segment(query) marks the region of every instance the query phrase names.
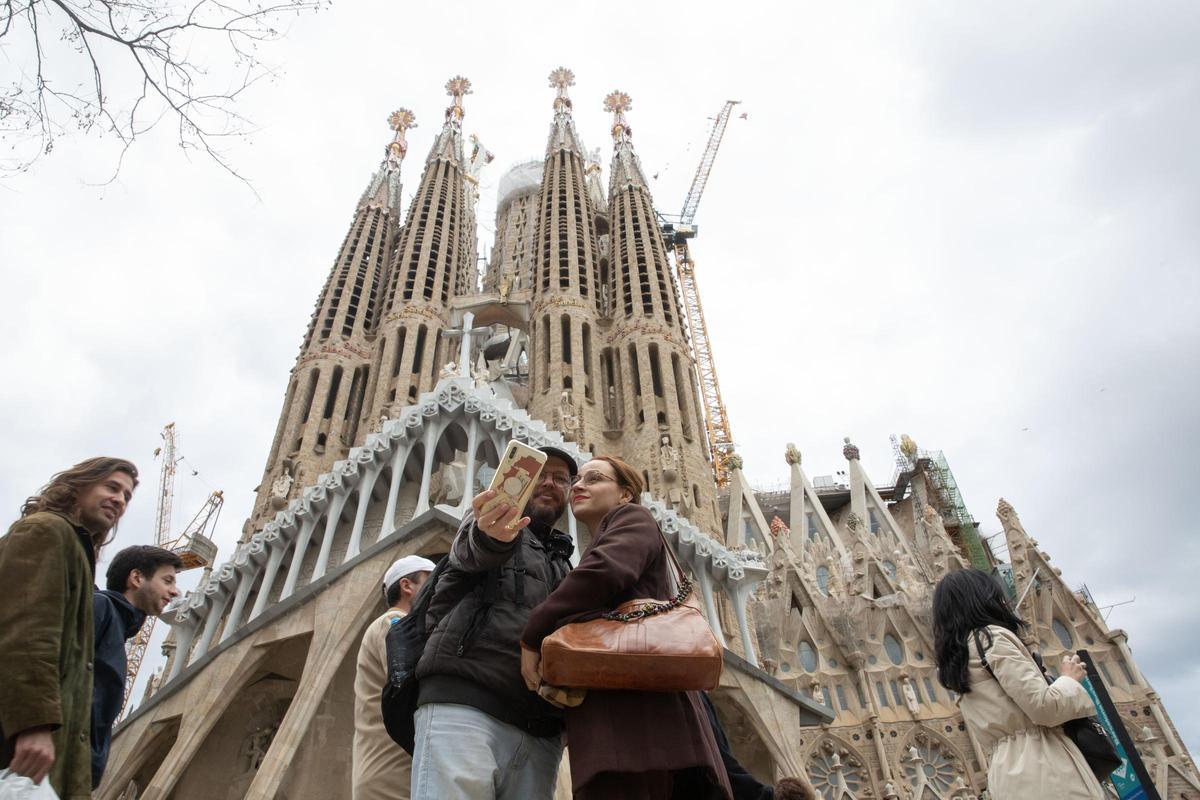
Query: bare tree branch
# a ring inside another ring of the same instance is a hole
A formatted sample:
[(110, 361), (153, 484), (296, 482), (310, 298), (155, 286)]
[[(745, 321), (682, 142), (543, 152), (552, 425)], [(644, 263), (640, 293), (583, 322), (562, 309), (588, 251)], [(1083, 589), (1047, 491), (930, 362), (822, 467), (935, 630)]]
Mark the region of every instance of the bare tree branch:
[[(11, 57), (28, 64), (11, 83), (0, 84), (0, 137), (17, 155), (0, 161), (0, 172), (25, 172), (52, 150), (56, 139), (70, 133), (114, 134), (122, 144), (111, 180), (115, 178), (132, 144), (168, 116), (175, 118), (178, 143), (183, 150), (199, 152), (242, 181), (246, 181), (217, 146), (220, 141), (248, 135), (253, 128), (236, 107), (244, 92), (278, 73), (260, 57), (262, 47), (282, 37), (278, 24), (289, 16), (324, 8), (331, 0), (278, 0), (264, 5), (258, 0), (0, 0), (0, 34)], [(60, 35), (53, 43), (46, 35), (53, 29)], [(13, 25), (23, 17), (26, 26)]]

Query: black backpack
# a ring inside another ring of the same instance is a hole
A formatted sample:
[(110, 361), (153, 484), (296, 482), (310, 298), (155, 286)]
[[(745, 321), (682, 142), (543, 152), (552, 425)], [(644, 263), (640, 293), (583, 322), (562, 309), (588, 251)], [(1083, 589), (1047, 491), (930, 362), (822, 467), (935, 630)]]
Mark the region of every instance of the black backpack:
[[(419, 696), (419, 685), (415, 673), (431, 631), (427, 626), (428, 610), (436, 591), (436, 585), (449, 560), (448, 554), (442, 558), (418, 593), (408, 614), (392, 624), (386, 636), (387, 674), (381, 697), (381, 710), (385, 727), (389, 736), (409, 754), (413, 754), (415, 734), (414, 716)], [(498, 591), (500, 572), (497, 568), (488, 572), (477, 588), (482, 590), (482, 602), (467, 634), (459, 645), (458, 655), (462, 655), (487, 622)]]

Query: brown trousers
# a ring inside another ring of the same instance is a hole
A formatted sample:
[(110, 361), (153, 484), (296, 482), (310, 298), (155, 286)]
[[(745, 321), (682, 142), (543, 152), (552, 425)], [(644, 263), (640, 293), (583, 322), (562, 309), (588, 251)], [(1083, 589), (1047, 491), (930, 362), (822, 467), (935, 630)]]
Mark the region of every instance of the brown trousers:
[(708, 767), (695, 767), (676, 771), (651, 771), (634, 773), (604, 772), (598, 774), (573, 793), (574, 800), (706, 800), (724, 797), (721, 788), (713, 781)]

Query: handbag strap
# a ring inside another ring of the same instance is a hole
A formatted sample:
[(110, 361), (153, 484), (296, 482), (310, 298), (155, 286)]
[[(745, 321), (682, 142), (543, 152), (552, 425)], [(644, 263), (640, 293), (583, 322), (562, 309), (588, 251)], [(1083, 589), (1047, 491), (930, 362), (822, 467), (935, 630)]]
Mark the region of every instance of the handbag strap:
[(622, 622), (629, 622), (669, 611), (682, 605), (692, 591), (692, 584), (679, 562), (660, 525), (656, 525), (665, 551), (669, 560), (668, 577), (669, 587), (673, 594), (670, 600), (663, 602), (650, 602), (644, 603), (627, 612), (612, 611), (601, 615), (603, 619)]

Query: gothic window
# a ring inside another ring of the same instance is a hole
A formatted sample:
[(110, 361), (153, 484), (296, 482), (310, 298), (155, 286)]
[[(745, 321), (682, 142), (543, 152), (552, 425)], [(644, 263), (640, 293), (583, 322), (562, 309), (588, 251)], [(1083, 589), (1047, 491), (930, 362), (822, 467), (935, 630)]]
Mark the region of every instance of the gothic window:
[(884, 570), (894, 583), (897, 579), (897, 572), (896, 565), (890, 561), (883, 561), (882, 566)]
[(415, 343), (412, 370), (412, 375), (419, 375), (421, 369), (424, 353), (427, 334), (427, 327), (423, 324), (419, 326)]
[(877, 694), (881, 707), (889, 707), (888, 697), (884, 685), (881, 681), (877, 681), (875, 685), (876, 686)]
[(869, 518), (869, 527), (872, 534), (878, 535), (881, 528), (881, 524), (877, 515), (874, 509), (870, 509), (868, 512)]
[(806, 640), (802, 640), (799, 644), (797, 650), (797, 656), (800, 663), (804, 670), (810, 673), (816, 672), (818, 665), (818, 656), (811, 643)]
[(589, 400), (594, 400), (592, 366), (592, 355), (591, 332), (589, 323), (583, 323), (581, 331), (581, 340), (585, 385), (585, 398)]
[(343, 370), (341, 366), (336, 366), (333, 371), (329, 390), (327, 396), (323, 414), (323, 419), (331, 419), (337, 397)]
[(850, 707), (849, 706), (846, 694), (843, 686), (837, 685), (835, 688), (839, 705), (842, 710), (848, 711)]
[(652, 342), (649, 346), (649, 356), (651, 371), (652, 387), (655, 397), (662, 398), (664, 394), (662, 377), (658, 345)]
[(927, 696), (930, 702), (937, 702), (938, 697), (935, 691), (935, 688), (930, 678), (926, 677), (923, 680)]
[(539, 349), (541, 353), (542, 383), (542, 388), (544, 392), (549, 390), (550, 384), (550, 319), (548, 314), (542, 318), (542, 336), (539, 345)]
[(1072, 651), (1074, 643), (1072, 634), (1069, 628), (1062, 622), (1056, 618), (1052, 621), (1052, 629), (1058, 639), (1061, 643), (1064, 649)]
[(836, 746), (834, 742), (827, 740), (822, 746), (816, 749), (809, 759), (808, 773), (814, 788), (822, 800), (857, 800), (861, 796), (857, 793), (870, 786), (861, 761), (846, 749)]
[(810, 511), (805, 515), (807, 520), (807, 534), (810, 541), (817, 541), (818, 530), (816, 514)]
[(822, 565), (817, 567), (815, 573), (819, 591), (825, 596), (829, 596), (829, 587), (830, 573), (828, 568)]
[(1131, 671), (1123, 659), (1118, 659), (1117, 662), (1125, 679), (1130, 686), (1136, 686), (1136, 682)]
[(904, 659), (904, 650), (902, 645), (896, 637), (890, 633), (886, 633), (883, 640), (884, 647), (889, 659), (896, 665), (900, 665)]
[(860, 683), (857, 681), (853, 684), (860, 708), (868, 709), (868, 701)]
[(897, 681), (891, 680), (889, 684), (892, 696), (896, 706), (901, 709), (904, 705), (904, 700), (901, 694)]
[(950, 800), (955, 782), (961, 774), (957, 759), (942, 743), (919, 732), (901, 760), (905, 778), (911, 787), (915, 798), (936, 798), (940, 800)]
[(1097, 661), (1097, 667), (1102, 675), (1106, 684), (1110, 686), (1115, 685), (1104, 661)]
[(822, 692), (825, 705), (831, 709), (835, 709), (830, 693), (828, 688), (823, 687)]

